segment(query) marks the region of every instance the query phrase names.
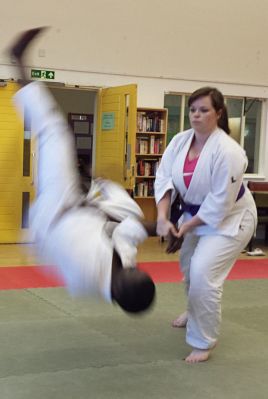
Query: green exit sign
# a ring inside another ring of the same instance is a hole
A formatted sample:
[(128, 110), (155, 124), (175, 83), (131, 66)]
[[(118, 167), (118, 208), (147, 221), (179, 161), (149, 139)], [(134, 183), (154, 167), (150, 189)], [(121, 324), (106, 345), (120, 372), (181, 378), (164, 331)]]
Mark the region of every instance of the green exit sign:
[(32, 69), (31, 72), (31, 77), (34, 78), (47, 79), (51, 80), (55, 79), (55, 71), (44, 70)]

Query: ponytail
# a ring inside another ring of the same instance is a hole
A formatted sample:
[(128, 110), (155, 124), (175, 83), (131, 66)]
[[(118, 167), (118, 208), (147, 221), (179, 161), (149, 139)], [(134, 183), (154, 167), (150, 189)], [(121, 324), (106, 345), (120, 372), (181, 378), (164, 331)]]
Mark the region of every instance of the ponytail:
[(221, 111), (221, 115), (218, 121), (218, 126), (223, 130), (229, 135), (230, 133), (230, 131), (228, 119), (228, 115), (227, 110), (225, 105), (224, 105)]

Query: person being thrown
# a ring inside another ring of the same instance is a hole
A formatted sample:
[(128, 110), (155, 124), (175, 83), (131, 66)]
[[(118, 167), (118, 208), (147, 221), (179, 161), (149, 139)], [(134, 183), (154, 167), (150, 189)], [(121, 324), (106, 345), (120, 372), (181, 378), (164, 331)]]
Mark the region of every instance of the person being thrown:
[(30, 125), (38, 141), (38, 191), (36, 200), (30, 210), (31, 225), (35, 236), (37, 251), (42, 261), (55, 266), (70, 293), (74, 295), (98, 296), (108, 302), (115, 302), (126, 312), (136, 313), (144, 311), (150, 307), (155, 298), (155, 286), (150, 276), (135, 268), (137, 245), (147, 237), (148, 232), (155, 234), (155, 226), (143, 222), (141, 209), (122, 187), (112, 182), (100, 179), (95, 180), (86, 198), (82, 193), (76, 164), (74, 139), (65, 120), (48, 90), (41, 82), (27, 81), (24, 58), (29, 45), (45, 28), (37, 28), (26, 31), (20, 35), (9, 51), (11, 56), (16, 62), (21, 75), (21, 88), (14, 97), (15, 104), (20, 112), (25, 115), (25, 123)]

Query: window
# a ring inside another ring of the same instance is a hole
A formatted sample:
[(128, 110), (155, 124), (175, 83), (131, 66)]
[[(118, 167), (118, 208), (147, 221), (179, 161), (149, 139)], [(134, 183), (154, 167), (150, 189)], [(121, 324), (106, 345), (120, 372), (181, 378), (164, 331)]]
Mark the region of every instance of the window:
[[(27, 123), (30, 124), (29, 120), (31, 120), (25, 114), (26, 110), (24, 110), (24, 131), (23, 150), (23, 176), (30, 176), (31, 153), (31, 126), (27, 126)], [(28, 121), (26, 124), (26, 120)]]
[(229, 127), (231, 131), (230, 135), (240, 144), (242, 144), (241, 141), (241, 129), (242, 125), (243, 109), (244, 100), (243, 99), (231, 98), (227, 98), (225, 99), (225, 103), (228, 113), (228, 115)]
[(164, 107), (168, 109), (168, 117), (167, 138), (167, 143), (169, 143), (172, 138), (176, 133), (185, 129), (182, 126), (182, 130), (180, 127), (181, 123), (181, 115), (183, 111), (181, 106), (182, 104), (182, 96), (178, 95), (165, 95), (165, 102)]
[(260, 144), (261, 126), (262, 106), (263, 100), (253, 99), (245, 101), (245, 115), (244, 138), (244, 144), (243, 146), (247, 154), (249, 162), (247, 173), (258, 173), (259, 155)]
[[(246, 173), (258, 173), (261, 128), (262, 108), (264, 100), (253, 98), (230, 97), (226, 96), (225, 101), (228, 113), (229, 120), (229, 124), (231, 131), (231, 135), (246, 151), (249, 163)], [(189, 94), (165, 94), (164, 107), (168, 109), (168, 121), (167, 144), (168, 144), (175, 134), (190, 128), (188, 104)]]

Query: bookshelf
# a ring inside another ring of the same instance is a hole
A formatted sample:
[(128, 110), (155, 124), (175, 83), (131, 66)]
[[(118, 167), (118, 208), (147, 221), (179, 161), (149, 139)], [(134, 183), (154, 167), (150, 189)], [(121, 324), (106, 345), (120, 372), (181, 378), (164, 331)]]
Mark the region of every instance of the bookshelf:
[(136, 138), (135, 159), (136, 163), (135, 172), (134, 198), (143, 210), (146, 219), (152, 221), (156, 220), (157, 215), (154, 197), (154, 182), (157, 169), (166, 146), (167, 124), (167, 109), (141, 108), (137, 108)]

